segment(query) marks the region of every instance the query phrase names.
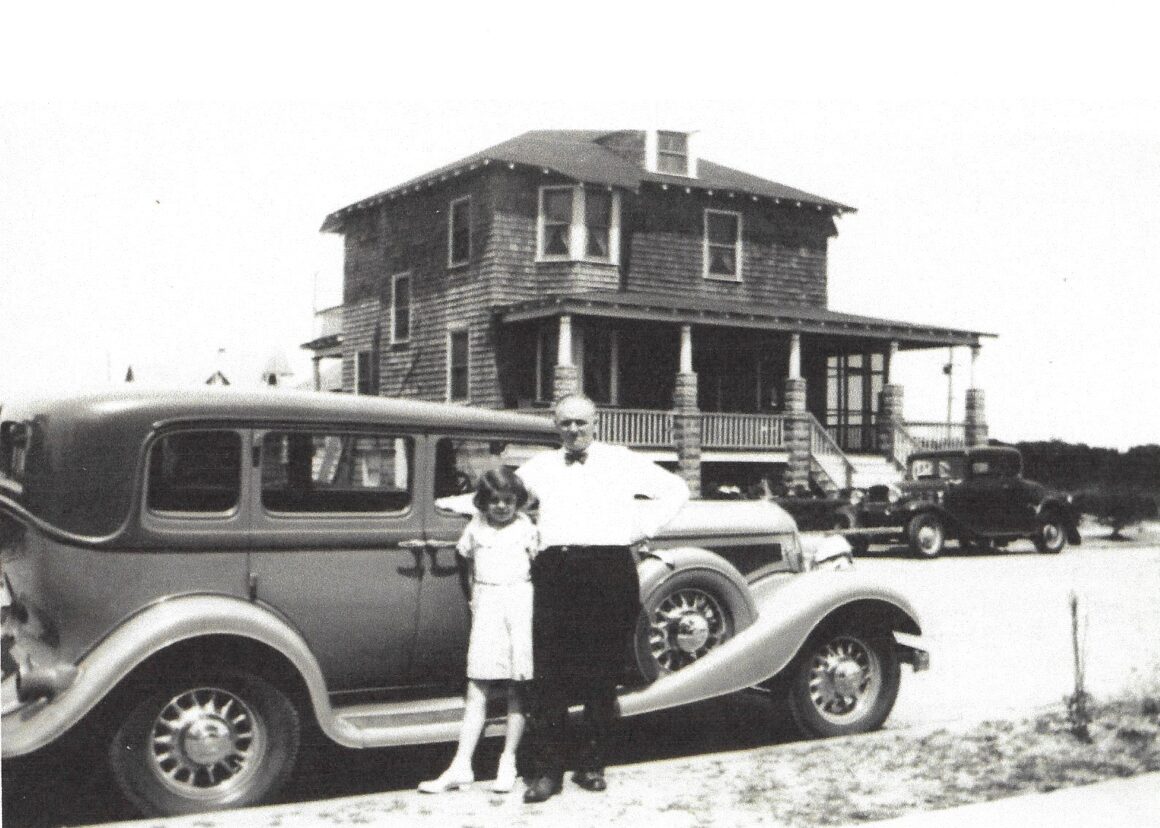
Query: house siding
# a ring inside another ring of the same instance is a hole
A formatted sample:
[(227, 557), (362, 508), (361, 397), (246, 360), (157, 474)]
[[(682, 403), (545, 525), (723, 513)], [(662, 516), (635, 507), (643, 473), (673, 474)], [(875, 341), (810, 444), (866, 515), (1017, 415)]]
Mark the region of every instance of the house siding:
[[(440, 400), (447, 398), (447, 331), (467, 327), (470, 331), (470, 404), (488, 407), (504, 407), (492, 308), (551, 294), (617, 289), (776, 304), (826, 306), (826, 247), (834, 228), (830, 216), (738, 196), (731, 198), (645, 184), (639, 193), (621, 191), (621, 263), (536, 261), (538, 195), (540, 186), (572, 183), (561, 177), (528, 168), (494, 165), (397, 197), (349, 219), (345, 229), (344, 316), (346, 340), (342, 387), (350, 391), (355, 385), (353, 352), (372, 349), (375, 320), (380, 325), (379, 392), (388, 396)], [(743, 216), (742, 277), (740, 282), (713, 281), (702, 277), (703, 213), (706, 208), (739, 211)], [(469, 263), (449, 269), (447, 211), (452, 200), (471, 196), (472, 254)], [(411, 341), (391, 345), (391, 275), (403, 272), (411, 274), (412, 298)], [(625, 152), (634, 153), (638, 134), (623, 133)], [(508, 352), (503, 356), (507, 363), (534, 356)]]
[[(654, 292), (772, 304), (787, 304), (827, 307), (826, 275), (828, 238), (835, 233), (830, 216), (790, 206), (769, 205), (767, 200), (755, 202), (746, 197), (717, 197), (677, 188), (666, 190), (646, 185), (636, 202), (629, 232), (629, 259), (625, 286), (628, 291)], [(742, 216), (741, 282), (704, 278), (703, 273), (703, 219), (705, 209), (739, 212)]]

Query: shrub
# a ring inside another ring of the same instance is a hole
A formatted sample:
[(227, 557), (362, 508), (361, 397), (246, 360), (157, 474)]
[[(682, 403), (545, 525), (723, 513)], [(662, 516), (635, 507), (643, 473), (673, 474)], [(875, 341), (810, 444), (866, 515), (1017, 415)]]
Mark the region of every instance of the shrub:
[(1120, 538), (1122, 530), (1148, 519), (1157, 517), (1158, 512), (1157, 501), (1154, 496), (1136, 491), (1130, 491), (1108, 487), (1101, 487), (1078, 493), (1074, 499), (1075, 506), (1080, 511), (1093, 517), (1101, 524), (1112, 528), (1112, 538)]

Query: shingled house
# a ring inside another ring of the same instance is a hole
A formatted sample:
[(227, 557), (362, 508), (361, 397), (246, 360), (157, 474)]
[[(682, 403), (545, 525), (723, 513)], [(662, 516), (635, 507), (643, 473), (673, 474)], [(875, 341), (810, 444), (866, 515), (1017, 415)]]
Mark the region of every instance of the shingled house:
[(791, 486), (814, 482), (838, 488), (901, 462), (912, 447), (984, 442), (987, 434), (981, 389), (968, 390), (965, 423), (907, 424), (903, 416), (903, 388), (890, 382), (891, 360), (899, 350), (967, 346), (977, 355), (982, 333), (829, 311), (826, 252), (839, 218), (853, 207), (701, 159), (693, 132), (541, 130), (526, 133), (340, 209), (326, 217), (321, 230), (342, 234), (346, 245), (342, 308), (329, 310), (331, 335), (306, 344), (320, 358), (342, 356), (344, 391), (446, 401), (496, 408), (545, 408), (564, 393), (580, 388), (600, 404), (599, 433), (609, 441), (624, 443), (676, 464), (693, 489), (775, 475)]

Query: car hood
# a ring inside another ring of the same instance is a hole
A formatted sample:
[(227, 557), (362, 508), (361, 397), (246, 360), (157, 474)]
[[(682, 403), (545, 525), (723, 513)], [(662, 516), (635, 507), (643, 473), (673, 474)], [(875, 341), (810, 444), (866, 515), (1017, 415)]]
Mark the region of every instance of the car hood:
[(761, 535), (777, 534), (796, 531), (796, 524), (788, 512), (772, 502), (760, 500), (750, 501), (727, 501), (693, 500), (687, 503), (676, 516), (657, 533), (656, 538), (701, 538), (715, 536)]

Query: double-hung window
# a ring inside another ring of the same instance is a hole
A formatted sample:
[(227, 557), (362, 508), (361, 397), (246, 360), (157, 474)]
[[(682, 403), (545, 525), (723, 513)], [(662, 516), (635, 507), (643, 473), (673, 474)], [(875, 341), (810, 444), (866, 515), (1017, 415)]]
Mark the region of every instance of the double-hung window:
[(391, 295), (391, 343), (404, 343), (409, 341), (411, 337), (411, 277), (409, 273), (403, 273), (392, 276)]
[(470, 210), (471, 198), (467, 196), (451, 201), (448, 217), (448, 267), (454, 267), (466, 264), (470, 261), (472, 241), (471, 237)]
[(619, 259), (619, 194), (612, 191), (569, 185), (542, 187), (539, 192), (538, 234), (537, 257), (541, 261), (564, 260), (598, 261), (616, 264)]
[(689, 175), (689, 156), (688, 137), (686, 133), (666, 131), (657, 131), (657, 172), (685, 176)]
[(450, 331), (448, 336), (447, 355), (448, 372), (447, 385), (447, 401), (465, 401), (469, 399), (469, 332), (465, 329)]
[(706, 209), (704, 213), (704, 223), (703, 274), (705, 278), (732, 281), (741, 281), (742, 241), (742, 217), (740, 213), (729, 211)]

